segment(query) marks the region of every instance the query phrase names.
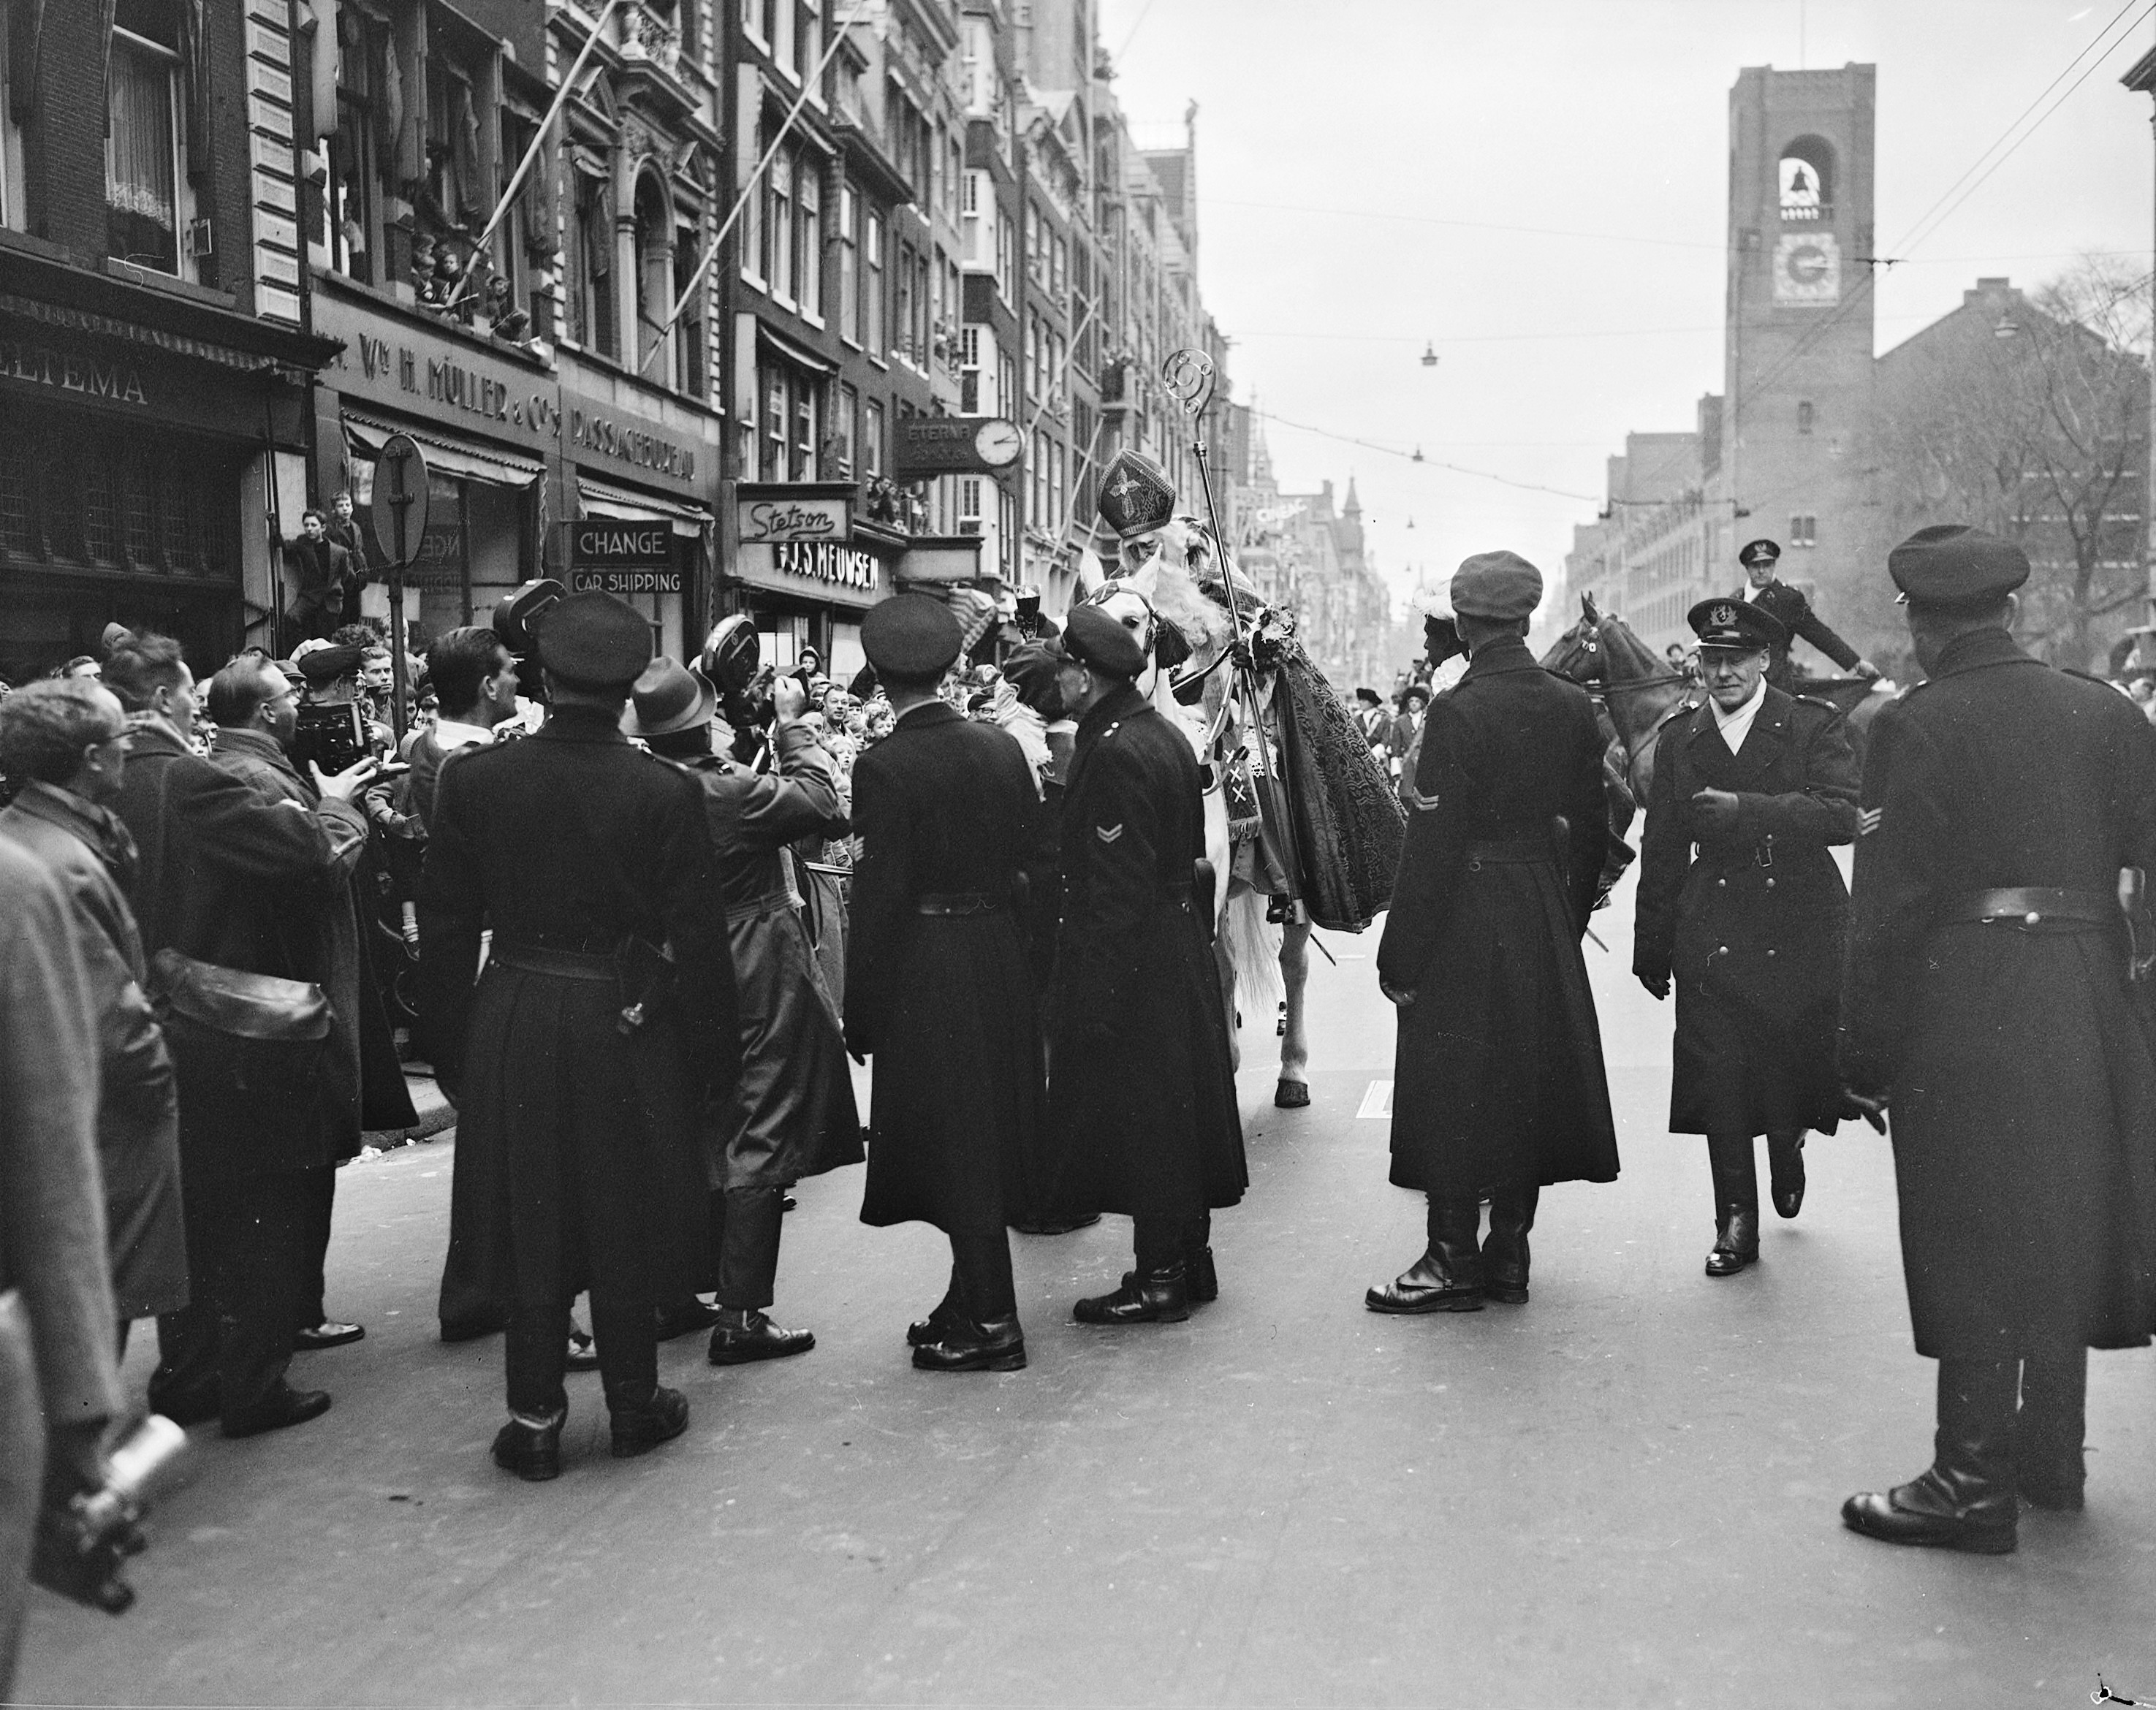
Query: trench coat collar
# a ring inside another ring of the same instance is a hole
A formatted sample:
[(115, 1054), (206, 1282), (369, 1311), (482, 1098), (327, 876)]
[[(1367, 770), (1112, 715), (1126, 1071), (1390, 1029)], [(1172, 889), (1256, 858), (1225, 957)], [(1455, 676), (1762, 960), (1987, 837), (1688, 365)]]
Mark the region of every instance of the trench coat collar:
[(1507, 636), (1491, 641), (1474, 651), (1460, 681), (1503, 673), (1543, 669), (1521, 637)]
[(153, 753), (168, 755), (194, 755), (196, 750), (168, 719), (153, 711), (141, 711), (130, 714), (131, 758)]
[(15, 796), (13, 805), (27, 815), (65, 830), (95, 854), (124, 887), (131, 882), (138, 860), (136, 843), (125, 824), (111, 812), (72, 792), (42, 781), (31, 780)]
[(1132, 683), (1125, 682), (1109, 691), (1085, 713), (1080, 721), (1074, 748), (1077, 751), (1089, 750), (1110, 726), (1148, 708), (1150, 704)]
[(628, 739), (619, 729), (619, 714), (599, 708), (579, 706), (557, 706), (552, 708), (545, 722), (535, 734), (536, 738), (559, 742), (613, 743), (626, 745)]
[(1933, 679), (1943, 678), (1966, 671), (2009, 664), (2041, 664), (2022, 649), (2004, 628), (1990, 628), (1969, 632), (1953, 639), (1942, 651), (1937, 668), (1929, 674)]
[(259, 760), (288, 777), (303, 793), (307, 801), (317, 800), (320, 793), (312, 780), (299, 773), (279, 741), (268, 732), (249, 728), (219, 728), (214, 746), (217, 752), (244, 754)]
[(1782, 754), (1790, 741), (1794, 701), (1789, 695), (1768, 684), (1741, 750), (1732, 756), (1721, 734), (1712, 696), (1706, 696), (1691, 716), (1691, 726), (1686, 738), (1689, 745), (1711, 735), (1714, 740), (1706, 752), (1730, 769), (1727, 775), (1732, 783), (1744, 783), (1766, 771)]
[(893, 734), (902, 729), (910, 730), (936, 727), (961, 719), (962, 716), (945, 701), (937, 698), (915, 704), (894, 721)]

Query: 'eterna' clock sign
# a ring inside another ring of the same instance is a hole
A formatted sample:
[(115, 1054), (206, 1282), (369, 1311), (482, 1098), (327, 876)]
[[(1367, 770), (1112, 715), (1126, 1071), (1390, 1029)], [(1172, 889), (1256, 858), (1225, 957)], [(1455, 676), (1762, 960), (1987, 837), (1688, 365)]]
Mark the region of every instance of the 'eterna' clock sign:
[(1024, 438), (1014, 423), (1003, 418), (916, 416), (899, 420), (894, 454), (895, 473), (901, 480), (949, 473), (998, 475), (1019, 460)]

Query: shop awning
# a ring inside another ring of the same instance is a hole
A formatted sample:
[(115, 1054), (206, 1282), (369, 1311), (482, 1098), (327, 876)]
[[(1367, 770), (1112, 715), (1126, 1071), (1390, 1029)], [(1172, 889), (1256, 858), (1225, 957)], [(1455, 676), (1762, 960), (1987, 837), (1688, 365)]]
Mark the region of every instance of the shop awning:
[(675, 535), (694, 538), (713, 522), (711, 511), (690, 503), (614, 486), (579, 471), (577, 479), (579, 502), (584, 517), (630, 521), (670, 521)]
[(769, 324), (759, 318), (757, 322), (760, 341), (781, 358), (812, 372), (828, 376), (838, 373), (838, 365), (831, 360), (773, 328)]
[(419, 444), (432, 471), (515, 487), (525, 487), (539, 480), (545, 471), (542, 462), (512, 452), (456, 443), (428, 431), (396, 425), (346, 408), (341, 416), (346, 439), (354, 453), (372, 461), (393, 433), (404, 433)]

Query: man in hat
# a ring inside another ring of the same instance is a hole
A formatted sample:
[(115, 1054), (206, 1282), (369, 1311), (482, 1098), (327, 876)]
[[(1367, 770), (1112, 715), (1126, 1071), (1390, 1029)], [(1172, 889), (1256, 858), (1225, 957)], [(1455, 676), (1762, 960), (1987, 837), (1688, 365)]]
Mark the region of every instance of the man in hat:
[(1031, 768), (1016, 740), (997, 727), (965, 719), (936, 693), (961, 650), (963, 630), (947, 607), (926, 596), (902, 593), (872, 606), (862, 622), (861, 644), (897, 715), (891, 733), (858, 756), (853, 775), (853, 825), (860, 849), (854, 870), (845, 969), (844, 1037), (850, 1050), (875, 1060), (868, 1173), (861, 1220), (873, 1227), (926, 1220), (947, 1235), (953, 1260), (950, 1288), (935, 1310), (908, 1329), (916, 1368), (929, 1371), (1019, 1370), (1026, 1363), (1005, 1229), (1011, 1206), (1024, 1203), (1022, 1161), (1037, 1154), (1044, 1072), (1034, 983), (1014, 896), (1037, 837), (1038, 798)]
[[(1540, 572), (1518, 555), (1500, 550), (1466, 559), (1451, 581), (1451, 606), (1471, 662), (1458, 685), (1433, 701), (1407, 799), (1410, 812), (1393, 904), (1376, 959), (1381, 989), (1399, 1008), (1391, 1182), (1429, 1195), (1426, 1254), (1394, 1281), (1367, 1291), (1369, 1309), (1389, 1313), (1478, 1311), (1486, 1298), (1517, 1304), (1528, 1299), (1528, 1240), (1543, 1186), (1569, 1180), (1614, 1180), (1619, 1163), (1595, 1011), (1579, 947), (1597, 893), (1607, 834), (1600, 733), (1586, 691), (1541, 669), (1522, 639), (1543, 592)], [(1478, 1247), (1481, 1198), (1491, 1200), (1489, 1240)]]
[(1141, 696), (1132, 682), (1147, 664), (1143, 641), (1098, 605), (1074, 608), (1058, 641), (1061, 700), (1080, 721), (1060, 820), (1062, 913), (1054, 993), (1050, 1119), (1063, 1177), (1060, 1197), (1079, 1214), (1114, 1211), (1132, 1218), (1136, 1265), (1114, 1291), (1075, 1303), (1080, 1322), (1111, 1326), (1187, 1319), (1191, 1305), (1216, 1299), (1219, 1286), (1210, 1240), (1210, 1211), (1237, 1204), (1249, 1183), (1224, 1007), (1210, 943), (1212, 897), (1194, 884), (1205, 851), (1201, 783), (1189, 741)]
[(1707, 695), (1699, 705), (1663, 725), (1656, 749), (1638, 892), (1634, 973), (1657, 1000), (1668, 997), (1674, 972), (1677, 1000), (1670, 1130), (1707, 1136), (1715, 1193), (1717, 1239), (1705, 1263), (1708, 1276), (1734, 1276), (1758, 1256), (1758, 1213), (1753, 1137), (1767, 1135), (1774, 1207), (1783, 1218), (1795, 1217), (1805, 1191), (1801, 1146), (1808, 1127), (1831, 1133), (1845, 1107), (1833, 1059), (1848, 897), (1830, 849), (1855, 838), (1859, 770), (1840, 710), (1826, 701), (1785, 695), (1766, 681), (1771, 655), (1784, 632), (1762, 607), (1717, 597), (1691, 609)]
[(778, 676), (773, 683), (772, 773), (756, 773), (713, 751), (716, 691), (709, 678), (662, 655), (637, 680), (622, 729), (693, 773), (700, 786), (724, 902), (738, 994), (744, 1064), (734, 1099), (705, 1113), (716, 1307), (706, 1314), (690, 1297), (662, 1307), (661, 1335), (709, 1326), (711, 1363), (737, 1364), (802, 1353), (815, 1346), (813, 1333), (781, 1328), (762, 1310), (774, 1302), (784, 1193), (796, 1180), (861, 1161), (860, 1126), (836, 1007), (825, 984), (798, 907), (784, 852), (798, 839), (844, 837), (850, 828), (833, 759), (804, 719), (807, 693), (798, 675)]
[(1417, 739), (1433, 696), (1429, 684), (1419, 680), (1411, 682), (1400, 691), (1397, 697), (1400, 711), (1389, 724), (1384, 742), (1389, 772), (1396, 779), (1413, 777), (1412, 761)]
[(1747, 573), (1747, 585), (1730, 597), (1759, 607), (1779, 625), (1784, 634), (1774, 646), (1768, 680), (1775, 689), (1789, 694), (1797, 677), (1789, 655), (1794, 639), (1803, 639), (1844, 670), (1871, 681), (1881, 676), (1878, 668), (1862, 657), (1817, 616), (1803, 592), (1778, 580), (1777, 567), (1782, 550), (1775, 542), (1763, 538), (1748, 542), (1739, 552), (1739, 561)]
[[(509, 1303), (506, 1379), (510, 1417), (493, 1444), (496, 1464), (531, 1481), (559, 1475), (569, 1304), (588, 1284), (615, 1456), (643, 1455), (686, 1428), (686, 1399), (657, 1383), (654, 1306), (694, 1292), (705, 1271), (706, 1173), (695, 1117), (706, 1101), (730, 1098), (740, 1069), (739, 1024), (724, 913), (697, 781), (676, 767), (633, 747), (619, 727), (625, 701), (653, 655), (650, 626), (628, 603), (599, 593), (572, 593), (539, 619), (536, 644), (553, 706), (547, 724), (527, 741), (475, 748), (441, 771), (420, 894), (422, 1009), (440, 1084), (459, 1105), (461, 1132), (490, 1168), (453, 1186), (494, 1297)], [(481, 934), (491, 928), (490, 950), (480, 978)]]
[(2147, 989), (2133, 983), (2151, 947), (2122, 914), (2123, 881), (2156, 869), (2156, 737), (2133, 705), (2100, 683), (2049, 669), (2021, 650), (2009, 634), (2029, 564), (2020, 548), (1977, 529), (1952, 524), (1919, 530), (1888, 558), (1926, 683), (1883, 709), (1872, 730), (1864, 773), (1842, 1014), (1841, 1071), (1854, 1093), (1891, 1106), (1905, 1271), (1917, 1352), (1939, 1362), (1934, 1461), (1909, 1484), (1850, 1497), (1842, 1516), (1852, 1529), (1890, 1542), (2002, 1553), (2015, 1548), (2018, 1494), (2045, 1508), (2082, 1508), (2087, 1349), (2146, 1345), (2156, 1324), (2156, 1073), (2145, 1029)]

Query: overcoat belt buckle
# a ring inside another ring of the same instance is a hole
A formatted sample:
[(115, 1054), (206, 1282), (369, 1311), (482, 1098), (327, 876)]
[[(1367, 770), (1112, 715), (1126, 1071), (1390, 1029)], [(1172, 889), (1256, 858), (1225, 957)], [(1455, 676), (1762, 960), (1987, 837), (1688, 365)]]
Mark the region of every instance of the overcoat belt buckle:
[(1755, 853), (1755, 861), (1757, 865), (1762, 868), (1768, 868), (1774, 866), (1774, 855), (1772, 848), (1773, 834), (1768, 833), (1757, 847)]

